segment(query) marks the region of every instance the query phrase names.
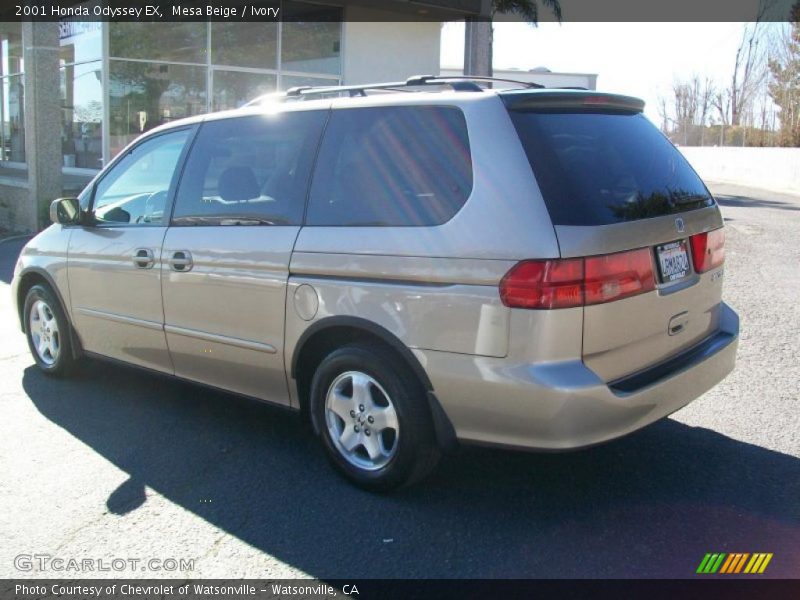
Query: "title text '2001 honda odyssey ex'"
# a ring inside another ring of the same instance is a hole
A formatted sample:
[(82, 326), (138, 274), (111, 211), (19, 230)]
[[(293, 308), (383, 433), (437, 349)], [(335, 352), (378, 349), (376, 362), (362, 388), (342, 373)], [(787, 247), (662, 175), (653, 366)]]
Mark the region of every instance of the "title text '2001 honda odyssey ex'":
[(16, 267), (12, 290), (34, 358), (42, 371), (62, 375), (84, 354), (102, 356), (300, 410), (310, 420), (333, 464), (352, 481), (370, 489), (388, 489), (420, 479), (434, 467), (441, 451), (460, 441), (553, 451), (588, 446), (627, 434), (676, 411), (719, 382), (733, 368), (738, 336), (738, 316), (722, 301), (724, 226), (714, 199), (683, 157), (642, 114), (643, 102), (629, 97), (578, 90), (533, 89), (493, 90), (474, 79), (419, 78), (407, 82), (352, 88), (299, 88), (238, 110), (188, 119), (155, 129), (133, 142), (75, 199), (58, 199), (50, 209), (54, 224), (27, 244)]

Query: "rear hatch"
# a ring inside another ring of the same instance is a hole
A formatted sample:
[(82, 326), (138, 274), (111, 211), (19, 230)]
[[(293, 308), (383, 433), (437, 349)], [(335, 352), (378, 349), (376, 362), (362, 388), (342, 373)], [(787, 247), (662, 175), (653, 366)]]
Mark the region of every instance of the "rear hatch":
[(507, 92), (501, 94), (527, 155), (551, 217), (558, 238), (562, 263), (582, 258), (584, 321), (583, 361), (607, 382), (617, 380), (665, 361), (700, 342), (718, 328), (723, 251), (722, 220), (711, 194), (679, 152), (642, 113), (643, 103), (637, 99), (615, 95), (563, 90)]

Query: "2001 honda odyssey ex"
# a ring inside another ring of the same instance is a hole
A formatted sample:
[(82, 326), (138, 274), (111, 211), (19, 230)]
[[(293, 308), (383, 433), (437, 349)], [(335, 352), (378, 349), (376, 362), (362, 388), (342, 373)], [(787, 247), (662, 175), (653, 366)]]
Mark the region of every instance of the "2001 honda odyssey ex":
[(560, 450), (588, 446), (627, 434), (676, 411), (719, 382), (734, 367), (739, 318), (721, 299), (724, 251), (723, 222), (713, 197), (681, 155), (643, 115), (641, 100), (587, 91), (540, 89), (491, 90), (472, 80), (423, 78), (400, 83), (339, 89), (300, 88), (238, 110), (179, 121), (146, 133), (130, 145), (75, 199), (56, 200), (50, 210), (54, 224), (27, 244), (16, 267), (12, 290), (33, 356), (42, 371), (62, 375), (84, 354), (102, 356), (300, 410), (309, 419), (334, 465), (353, 482), (370, 489), (387, 489), (418, 480), (434, 467), (441, 451), (459, 440), (523, 448)]

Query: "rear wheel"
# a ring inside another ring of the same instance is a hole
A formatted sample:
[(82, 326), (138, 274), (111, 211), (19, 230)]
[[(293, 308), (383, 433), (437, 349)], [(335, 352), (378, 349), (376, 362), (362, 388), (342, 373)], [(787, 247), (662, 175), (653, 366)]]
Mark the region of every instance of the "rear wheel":
[(27, 339), (30, 350), (38, 366), (43, 372), (54, 375), (65, 375), (73, 368), (75, 361), (72, 351), (69, 324), (65, 314), (57, 298), (50, 288), (45, 285), (35, 285), (30, 288), (25, 299), (24, 312)]
[(385, 491), (419, 481), (433, 469), (438, 461), (439, 453), (423, 387), (413, 373), (390, 352), (380, 345), (360, 344), (346, 346), (331, 353), (319, 365), (311, 384), (311, 410), (315, 426), (330, 460), (339, 471), (355, 484), (367, 489)]

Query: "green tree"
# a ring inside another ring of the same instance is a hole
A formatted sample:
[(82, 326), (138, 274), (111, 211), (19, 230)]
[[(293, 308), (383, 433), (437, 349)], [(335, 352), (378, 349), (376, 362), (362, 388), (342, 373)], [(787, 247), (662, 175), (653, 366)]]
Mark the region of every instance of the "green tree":
[(518, 15), (531, 25), (536, 25), (538, 21), (540, 4), (550, 10), (559, 22), (563, 19), (559, 0), (492, 0), (491, 19), (481, 18), (475, 18), (467, 19), (465, 33), (465, 47), (464, 72), (471, 75), (492, 76), (493, 38), (492, 22), (498, 13)]
[(540, 2), (545, 7), (551, 10), (555, 17), (560, 21), (562, 16), (559, 0), (493, 0), (493, 14), (499, 13), (514, 14), (518, 14), (529, 23), (534, 24), (538, 24), (538, 11)]
[(792, 9), (791, 20), (789, 27), (776, 45), (775, 53), (768, 62), (771, 77), (769, 85), (769, 93), (773, 101), (780, 109), (779, 117), (781, 122), (780, 137), (780, 144), (784, 146), (800, 147), (800, 2), (797, 2)]

